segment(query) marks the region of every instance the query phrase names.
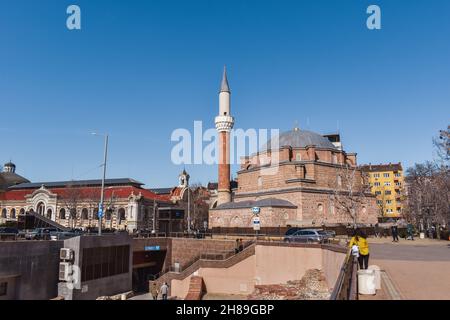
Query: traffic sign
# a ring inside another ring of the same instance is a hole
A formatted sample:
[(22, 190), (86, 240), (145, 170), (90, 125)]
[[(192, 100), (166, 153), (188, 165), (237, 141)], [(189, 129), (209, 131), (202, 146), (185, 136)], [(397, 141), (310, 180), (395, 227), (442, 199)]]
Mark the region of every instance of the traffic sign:
[(252, 210), (253, 214), (259, 214), (260, 212), (260, 207), (252, 207)]
[(260, 230), (261, 225), (260, 222), (260, 218), (256, 216), (252, 219), (253, 228), (255, 231)]

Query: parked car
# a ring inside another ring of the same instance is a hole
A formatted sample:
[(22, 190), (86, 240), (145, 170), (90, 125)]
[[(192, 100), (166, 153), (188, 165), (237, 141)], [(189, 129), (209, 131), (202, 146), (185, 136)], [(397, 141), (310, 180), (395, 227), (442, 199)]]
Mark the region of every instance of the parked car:
[(323, 235), (327, 238), (332, 238), (336, 237), (336, 232), (332, 230), (318, 230), (319, 233)]
[(30, 240), (50, 240), (50, 237), (51, 233), (59, 231), (55, 228), (37, 228), (33, 230), (32, 231), (25, 234), (25, 239)]
[(301, 229), (297, 227), (294, 227), (290, 228), (286, 231), (285, 236), (289, 236), (292, 235), (298, 231), (301, 230)]
[(17, 228), (7, 227), (1, 227), (0, 229), (0, 233), (3, 234), (18, 234), (19, 232)]
[(302, 229), (304, 230), (299, 230), (291, 235), (285, 236), (284, 241), (287, 242), (296, 242), (315, 243), (320, 243), (322, 242), (329, 237), (323, 234), (319, 233), (320, 230), (310, 229)]
[(71, 230), (73, 231), (60, 231), (50, 232), (50, 240), (55, 240), (53, 241), (59, 240), (63, 240), (71, 238), (78, 236), (82, 234), (83, 233), (75, 231)]

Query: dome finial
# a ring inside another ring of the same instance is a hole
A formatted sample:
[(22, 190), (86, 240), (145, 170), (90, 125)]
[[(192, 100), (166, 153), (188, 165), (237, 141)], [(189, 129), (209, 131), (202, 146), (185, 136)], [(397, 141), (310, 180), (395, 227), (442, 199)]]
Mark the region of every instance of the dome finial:
[(295, 120), (294, 122), (294, 126), (293, 131), (299, 131), (300, 130), (298, 120)]

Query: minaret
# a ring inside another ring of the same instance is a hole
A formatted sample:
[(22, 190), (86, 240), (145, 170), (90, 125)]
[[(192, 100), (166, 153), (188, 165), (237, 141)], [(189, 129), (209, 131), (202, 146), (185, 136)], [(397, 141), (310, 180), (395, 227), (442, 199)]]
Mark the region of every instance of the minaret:
[(231, 200), (230, 175), (230, 132), (234, 124), (234, 119), (230, 114), (230, 98), (231, 94), (228, 83), (226, 72), (226, 68), (224, 67), (223, 77), (219, 94), (219, 115), (215, 119), (215, 123), (218, 134), (218, 153), (219, 157), (218, 170), (218, 205), (232, 201)]

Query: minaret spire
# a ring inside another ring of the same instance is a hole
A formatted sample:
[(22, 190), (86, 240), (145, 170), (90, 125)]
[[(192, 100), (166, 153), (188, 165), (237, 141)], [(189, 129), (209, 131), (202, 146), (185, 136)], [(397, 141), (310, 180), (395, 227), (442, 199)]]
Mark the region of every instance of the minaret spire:
[(226, 92), (230, 93), (230, 90), (227, 78), (226, 67), (224, 65), (223, 76), (221, 84), (220, 92)]

